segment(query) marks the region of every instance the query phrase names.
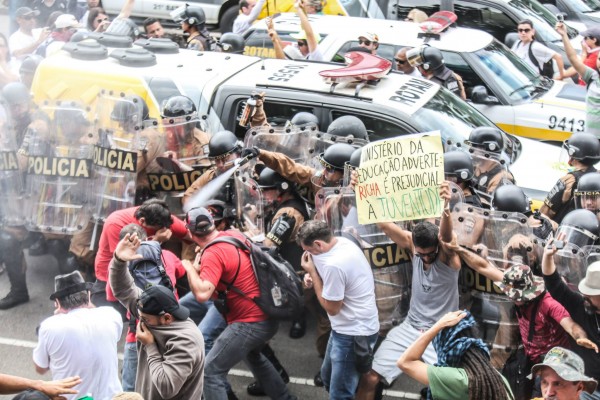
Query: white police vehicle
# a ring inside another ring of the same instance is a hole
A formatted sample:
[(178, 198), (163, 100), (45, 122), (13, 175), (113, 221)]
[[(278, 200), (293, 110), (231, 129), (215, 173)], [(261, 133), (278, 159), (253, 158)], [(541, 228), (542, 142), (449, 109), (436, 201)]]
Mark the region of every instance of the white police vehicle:
[[(318, 47), (327, 60), (344, 62), (343, 54), (352, 47), (358, 46), (358, 37), (363, 31), (377, 34), (380, 42), (378, 55), (391, 60), (399, 49), (406, 46), (413, 47), (421, 46), (426, 42), (442, 51), (446, 65), (463, 78), (468, 100), (505, 132), (546, 141), (562, 141), (573, 133), (585, 131), (585, 87), (551, 80), (541, 77), (504, 45), (488, 33), (472, 29), (450, 27), (440, 34), (438, 39), (426, 39), (420, 26), (410, 22), (327, 16), (310, 16), (312, 27), (323, 37)], [(264, 23), (259, 22), (246, 34), (245, 54), (274, 56), (273, 50), (268, 48), (271, 44), (266, 32)], [(290, 35), (299, 31), (299, 20), (294, 14), (285, 14), (275, 19), (275, 27), (283, 41), (294, 43)]]

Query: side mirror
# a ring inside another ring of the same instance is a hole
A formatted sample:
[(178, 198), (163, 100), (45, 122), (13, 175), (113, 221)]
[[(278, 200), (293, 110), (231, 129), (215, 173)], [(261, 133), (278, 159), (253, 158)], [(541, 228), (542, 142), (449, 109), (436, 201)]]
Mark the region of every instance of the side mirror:
[(479, 85), (472, 88), (471, 98), (472, 102), (476, 104), (496, 105), (500, 103), (497, 98), (489, 95), (487, 90), (483, 85)]
[(514, 32), (509, 32), (511, 33), (507, 33), (504, 40), (505, 45), (510, 48), (518, 41), (519, 41), (518, 33)]

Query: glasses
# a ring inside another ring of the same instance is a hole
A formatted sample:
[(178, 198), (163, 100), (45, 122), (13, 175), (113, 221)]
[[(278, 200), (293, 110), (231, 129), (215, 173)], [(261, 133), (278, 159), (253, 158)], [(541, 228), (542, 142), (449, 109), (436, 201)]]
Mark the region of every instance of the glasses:
[(365, 44), (366, 46), (370, 46), (372, 42), (369, 40), (363, 39), (359, 39), (359, 44)]
[(307, 44), (307, 42), (302, 41), (298, 41), (297, 44), (300, 47), (306, 46)]
[(436, 247), (437, 248), (433, 251), (428, 253), (423, 253), (415, 252), (415, 256), (416, 256), (422, 259), (425, 258), (431, 258), (436, 256), (438, 252), (438, 248)]
[(101, 23), (105, 21), (108, 21), (108, 17), (104, 17), (106, 18), (99, 18), (95, 21), (98, 23)]
[(529, 28), (520, 28), (516, 30), (520, 33), (528, 33), (532, 30)]
[(402, 60), (397, 58), (393, 59), (395, 60), (397, 64), (402, 65), (403, 65), (408, 61), (406, 60)]

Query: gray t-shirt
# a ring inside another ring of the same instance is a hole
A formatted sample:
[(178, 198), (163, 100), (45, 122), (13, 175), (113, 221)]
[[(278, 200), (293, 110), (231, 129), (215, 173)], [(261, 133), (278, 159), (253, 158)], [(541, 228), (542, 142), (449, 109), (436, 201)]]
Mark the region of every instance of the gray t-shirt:
[(449, 312), (458, 310), (459, 303), (458, 282), (459, 271), (452, 268), (441, 262), (438, 257), (428, 270), (424, 272), (422, 260), (418, 257), (414, 256), (412, 260), (413, 269), (412, 282), (412, 292), (408, 314), (407, 318), (409, 323), (416, 329), (428, 329), (438, 320), (444, 315)]
[(582, 79), (588, 87), (586, 98), (586, 121), (585, 130), (587, 133), (591, 133), (600, 138), (600, 78), (598, 72), (592, 68), (586, 67), (586, 69)]

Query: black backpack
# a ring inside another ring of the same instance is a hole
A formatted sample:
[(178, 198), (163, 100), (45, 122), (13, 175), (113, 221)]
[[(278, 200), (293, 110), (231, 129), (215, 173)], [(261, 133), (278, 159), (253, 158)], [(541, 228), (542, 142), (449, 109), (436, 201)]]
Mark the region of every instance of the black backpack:
[(164, 266), (161, 247), (159, 242), (153, 241), (143, 241), (137, 252), (143, 256), (143, 259), (134, 260), (129, 263), (128, 269), (134, 280), (136, 286), (145, 291), (148, 287), (158, 285), (165, 286), (174, 292), (174, 286), (166, 272)]
[(216, 239), (206, 245), (203, 251), (217, 243), (228, 243), (248, 253), (250, 257), (253, 268), (259, 287), (260, 293), (258, 297), (251, 298), (233, 285), (237, 274), (232, 282), (228, 284), (228, 289), (254, 301), (266, 315), (274, 319), (292, 319), (301, 313), (304, 307), (304, 299), (301, 279), (296, 273), (290, 263), (283, 259), (276, 248), (263, 248), (251, 242), (243, 242), (235, 237), (225, 236)]
[(554, 74), (553, 63), (551, 59), (540, 66), (539, 62), (533, 54), (532, 49), (533, 44), (535, 41), (534, 39), (530, 44), (528, 51), (528, 56), (531, 61), (536, 67), (541, 75), (549, 78), (553, 79)]

